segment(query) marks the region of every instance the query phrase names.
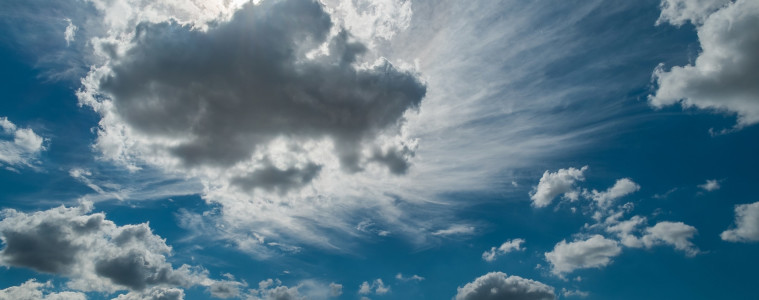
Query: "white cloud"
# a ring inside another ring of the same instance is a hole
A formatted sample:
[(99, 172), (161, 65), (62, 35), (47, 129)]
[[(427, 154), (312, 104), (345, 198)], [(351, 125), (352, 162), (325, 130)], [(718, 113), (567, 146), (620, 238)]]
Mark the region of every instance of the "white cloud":
[(606, 238), (600, 235), (595, 235), (585, 240), (580, 240), (568, 243), (564, 240), (555, 245), (553, 251), (544, 253), (546, 260), (552, 264), (552, 273), (561, 276), (566, 273), (570, 273), (576, 269), (595, 268), (600, 268), (604, 267), (612, 262), (612, 258), (620, 254), (622, 250), (617, 241)]
[(64, 32), (64, 38), (68, 46), (69, 45), (75, 40), (75, 35), (78, 29), (78, 27), (72, 23), (71, 19), (67, 18), (65, 20), (67, 23), (67, 25)]
[(454, 300), (477, 300), (500, 299), (525, 300), (552, 300), (556, 299), (554, 288), (547, 285), (541, 282), (516, 276), (510, 276), (501, 272), (491, 272), (480, 277), (462, 287), (458, 287)]
[(759, 241), (759, 202), (754, 202), (756, 203), (737, 205), (735, 208), (735, 223), (734, 228), (725, 231), (721, 233), (721, 238), (726, 241), (735, 242), (755, 242)]
[(5, 246), (0, 252), (0, 264), (9, 267), (22, 267), (41, 272), (59, 275), (69, 278), (68, 287), (82, 291), (98, 291), (112, 293), (117, 291), (128, 290), (135, 293), (123, 297), (136, 297), (155, 287), (173, 287), (208, 286), (220, 282), (208, 278), (205, 270), (187, 265), (175, 269), (167, 260), (167, 256), (171, 254), (171, 249), (160, 236), (154, 235), (146, 223), (135, 225), (118, 226), (106, 219), (103, 213), (89, 213), (92, 208), (90, 204), (85, 203), (78, 207), (67, 208), (63, 206), (33, 213), (25, 213), (10, 209), (1, 211), (0, 238)]
[(579, 297), (584, 298), (590, 295), (589, 294), (589, 293), (584, 291), (578, 290), (569, 290), (565, 288), (563, 288), (562, 291), (562, 295), (565, 297)]
[(482, 255), (483, 260), (490, 262), (494, 261), (497, 256), (501, 255), (506, 254), (513, 251), (521, 251), (525, 249), (521, 245), (526, 241), (520, 238), (516, 238), (518, 239), (509, 240), (505, 242), (498, 247), (493, 247), (489, 250), (484, 252)]
[(706, 180), (706, 182), (705, 183), (698, 186), (700, 188), (708, 192), (718, 190), (721, 188), (719, 180), (714, 179), (712, 180)]
[(640, 186), (628, 178), (624, 178), (616, 181), (614, 185), (605, 191), (601, 192), (594, 190), (584, 193), (590, 198), (594, 200), (599, 208), (605, 209), (614, 203), (614, 201), (637, 191), (640, 189)]
[(667, 22), (677, 26), (681, 26), (687, 22), (691, 22), (695, 25), (701, 25), (712, 13), (729, 4), (731, 0), (662, 0), (660, 5), (661, 13), (659, 18), (656, 23), (658, 25), (662, 23)]
[(701, 1), (664, 0), (662, 14), (659, 22), (669, 22), (677, 26), (689, 21), (696, 25), (702, 50), (694, 64), (673, 67), (667, 72), (661, 64), (652, 74), (658, 85), (658, 90), (648, 98), (652, 106), (661, 107), (680, 103), (684, 108), (693, 107), (738, 115), (736, 129), (759, 122), (759, 87), (754, 79), (759, 77), (759, 58), (756, 54), (759, 50), (759, 33), (755, 30), (759, 25), (759, 2), (752, 0), (739, 0), (732, 2), (727, 0)]
[(691, 240), (697, 232), (695, 227), (679, 222), (674, 222), (662, 221), (664, 222), (659, 222), (655, 225), (646, 229), (646, 234), (641, 239), (644, 245), (649, 248), (655, 245), (664, 243), (673, 246), (677, 249), (685, 252), (689, 256), (695, 256), (700, 252), (691, 241)]
[(398, 280), (405, 281), (423, 281), (425, 278), (421, 276), (415, 274), (410, 277), (404, 277), (402, 273), (399, 273), (394, 277)]
[(530, 197), (532, 200), (532, 205), (536, 207), (547, 207), (557, 196), (575, 191), (575, 184), (576, 182), (585, 180), (583, 173), (589, 168), (585, 166), (579, 169), (574, 168), (562, 169), (552, 173), (548, 171), (545, 171), (538, 184), (530, 193)]
[(31, 279), (18, 286), (14, 286), (3, 289), (0, 290), (0, 299), (15, 300), (86, 300), (87, 298), (85, 294), (78, 292), (65, 291), (59, 292), (52, 292), (48, 291), (52, 288), (52, 283), (48, 281), (44, 283), (37, 282), (35, 279)]
[(473, 226), (461, 224), (455, 224), (445, 229), (440, 229), (430, 233), (435, 236), (446, 236), (467, 235), (472, 235), (475, 231), (475, 227)]
[(0, 117), (0, 127), (2, 127), (2, 132), (0, 132), (0, 162), (13, 167), (24, 166), (35, 168), (40, 152), (46, 150), (45, 143), (45, 139), (35, 133), (32, 129), (26, 128), (19, 128), (13, 123), (5, 117)]
[(134, 291), (124, 294), (119, 295), (112, 300), (183, 300), (185, 295), (183, 289), (173, 288), (157, 287), (153, 287), (144, 291)]
[(390, 286), (386, 286), (382, 280), (378, 278), (374, 280), (370, 285), (369, 282), (365, 281), (360, 285), (358, 293), (362, 295), (367, 295), (372, 293), (372, 292), (378, 295), (382, 295), (388, 293), (390, 290)]

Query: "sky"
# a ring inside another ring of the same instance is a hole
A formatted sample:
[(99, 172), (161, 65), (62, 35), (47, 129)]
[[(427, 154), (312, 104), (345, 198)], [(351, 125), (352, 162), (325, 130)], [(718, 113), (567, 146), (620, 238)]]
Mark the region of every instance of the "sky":
[(279, 300), (375, 299), (530, 300), (575, 299), (753, 299), (759, 262), (759, 199), (756, 195), (759, 138), (759, 0), (532, 0), (257, 0), (3, 0), (0, 9), (0, 299), (70, 300), (91, 299), (143, 300), (214, 299)]

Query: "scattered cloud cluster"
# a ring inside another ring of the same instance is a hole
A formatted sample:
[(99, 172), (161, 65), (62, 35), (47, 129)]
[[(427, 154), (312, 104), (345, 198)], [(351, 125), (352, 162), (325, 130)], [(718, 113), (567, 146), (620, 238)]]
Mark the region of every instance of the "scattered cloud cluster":
[(0, 238), (5, 246), (0, 252), (0, 264), (10, 267), (21, 267), (69, 278), (68, 287), (80, 291), (94, 291), (112, 293), (119, 291), (129, 291), (125, 299), (155, 294), (181, 294), (181, 288), (201, 285), (207, 287), (224, 282), (210, 279), (202, 268), (185, 265), (175, 268), (167, 261), (167, 256), (171, 254), (171, 247), (166, 244), (165, 240), (154, 234), (147, 224), (118, 226), (106, 219), (104, 213), (90, 213), (92, 206), (85, 203), (78, 207), (60, 207), (28, 214), (11, 209), (3, 209), (0, 224)]
[[(680, 222), (661, 221), (647, 228), (647, 218), (635, 215), (624, 221), (624, 216), (635, 208), (632, 202), (620, 204), (618, 200), (640, 190), (640, 186), (631, 179), (627, 178), (618, 179), (614, 185), (603, 191), (583, 189), (575, 186), (575, 178), (584, 178), (581, 171), (587, 170), (587, 166), (581, 169), (561, 169), (554, 173), (546, 171), (535, 189), (540, 190), (543, 183), (543, 190), (561, 191), (544, 194), (555, 197), (563, 193), (577, 193), (576, 197), (567, 199), (574, 203), (581, 196), (589, 201), (584, 209), (584, 213), (590, 214), (595, 223), (585, 225), (583, 229), (590, 233), (579, 234), (578, 238), (570, 242), (563, 240), (555, 245), (553, 250), (545, 253), (545, 259), (550, 263), (552, 273), (561, 277), (578, 269), (595, 268), (602, 268), (613, 262), (613, 258), (622, 253), (623, 247), (648, 249), (660, 245), (669, 245), (689, 256), (694, 256), (702, 252), (691, 242), (697, 233), (697, 228)], [(577, 175), (564, 180), (556, 180), (560, 174), (569, 174), (571, 170)], [(487, 252), (482, 255), (485, 260), (491, 256)], [(553, 198), (549, 198), (547, 203), (552, 202)], [(608, 237), (601, 234), (612, 235)]]
[(552, 300), (556, 299), (554, 288), (535, 280), (527, 279), (517, 276), (510, 276), (501, 272), (492, 272), (486, 274), (463, 286), (458, 288), (454, 300), (491, 300), (502, 299), (525, 300)]
[(657, 23), (667, 22), (677, 26), (690, 22), (696, 26), (702, 51), (693, 64), (672, 67), (668, 72), (662, 64), (653, 72), (653, 78), (659, 86), (655, 93), (648, 98), (653, 107), (661, 107), (680, 103), (684, 108), (693, 107), (737, 115), (736, 129), (758, 123), (759, 119), (759, 88), (755, 81), (759, 74), (759, 58), (756, 54), (759, 50), (759, 34), (755, 29), (759, 24), (759, 3), (752, 0), (662, 0), (662, 14)]
[(721, 233), (721, 238), (726, 241), (735, 242), (755, 242), (759, 241), (759, 202), (755, 202), (753, 203), (739, 205), (735, 207), (735, 223), (734, 228), (725, 231)]
[(509, 253), (513, 251), (521, 251), (525, 249), (521, 246), (525, 241), (524, 239), (518, 238), (517, 239), (509, 240), (505, 242), (498, 247), (493, 247), (489, 250), (484, 252), (482, 255), (483, 260), (490, 262), (494, 261), (498, 256), (503, 255)]
[(40, 136), (29, 128), (20, 128), (6, 117), (0, 117), (0, 163), (6, 164), (6, 168), (13, 170), (17, 167), (25, 166), (34, 168), (40, 152), (46, 150), (45, 139)]
[(48, 291), (53, 287), (50, 281), (43, 283), (38, 282), (34, 279), (31, 279), (18, 286), (13, 286), (0, 290), (0, 299), (29, 300), (87, 300), (86, 294), (79, 292), (64, 291), (60, 292), (54, 292)]

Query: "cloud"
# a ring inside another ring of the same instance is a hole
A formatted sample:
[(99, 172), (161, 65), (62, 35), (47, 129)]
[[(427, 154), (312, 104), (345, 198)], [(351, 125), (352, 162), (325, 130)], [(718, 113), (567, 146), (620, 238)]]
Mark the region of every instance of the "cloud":
[(67, 291), (57, 292), (48, 292), (52, 288), (52, 284), (50, 281), (43, 283), (38, 282), (34, 279), (31, 279), (18, 286), (14, 286), (3, 289), (0, 290), (0, 299), (32, 300), (87, 300), (85, 293)]
[(756, 203), (737, 205), (735, 208), (735, 223), (734, 228), (722, 232), (720, 236), (723, 240), (731, 242), (755, 242), (759, 241), (759, 202), (754, 202)]
[(513, 251), (521, 251), (525, 249), (521, 245), (526, 241), (520, 238), (516, 238), (518, 239), (509, 240), (505, 242), (498, 247), (493, 247), (489, 250), (484, 252), (482, 255), (483, 260), (490, 262), (494, 261), (497, 256), (501, 255), (506, 254)]
[(46, 150), (45, 139), (38, 135), (31, 128), (19, 128), (6, 117), (0, 117), (0, 126), (2, 130), (0, 133), (0, 163), (4, 163), (11, 167), (25, 166), (34, 168), (40, 152)]
[(733, 2), (725, 0), (711, 1), (704, 0), (700, 1), (666, 0), (662, 2), (662, 14), (658, 22), (668, 22), (679, 26), (690, 20), (696, 26), (702, 50), (694, 64), (673, 67), (667, 72), (662, 64), (654, 70), (653, 77), (659, 87), (654, 95), (649, 96), (650, 104), (657, 108), (680, 103), (684, 108), (693, 107), (738, 115), (736, 129), (759, 122), (759, 87), (753, 79), (759, 77), (759, 58), (756, 54), (759, 50), (759, 33), (755, 30), (759, 25), (759, 3), (751, 0), (738, 0)]
[(126, 294), (119, 295), (112, 300), (183, 300), (185, 295), (182, 289), (175, 288), (153, 287), (147, 290), (138, 292), (133, 291)]
[(697, 186), (700, 188), (708, 192), (718, 190), (721, 188), (719, 180), (714, 179), (712, 180), (706, 180), (706, 183)]
[(333, 297), (339, 297), (343, 292), (343, 288), (342, 284), (332, 283), (329, 284), (330, 292), (330, 296)]
[(70, 288), (85, 291), (114, 292), (124, 290), (135, 292), (130, 296), (143, 295), (153, 288), (203, 286), (208, 286), (218, 282), (209, 278), (203, 269), (186, 265), (175, 268), (166, 260), (171, 253), (171, 247), (165, 244), (165, 240), (153, 233), (146, 223), (135, 225), (118, 226), (106, 219), (103, 213), (89, 213), (92, 205), (84, 204), (79, 207), (59, 207), (32, 213), (25, 213), (10, 209), (3, 210), (0, 225), (0, 238), (5, 246), (0, 252), (0, 264), (11, 267), (22, 267), (41, 272), (59, 275), (70, 279), (67, 284)]
[(568, 243), (564, 240), (555, 245), (553, 251), (544, 253), (546, 260), (550, 262), (552, 266), (552, 273), (561, 276), (566, 273), (570, 273), (576, 269), (595, 268), (600, 268), (604, 267), (612, 262), (612, 258), (620, 254), (622, 250), (617, 241), (606, 238), (600, 235), (595, 235), (585, 240), (581, 240)]
[(532, 205), (539, 208), (548, 206), (552, 202), (554, 198), (560, 195), (569, 193), (575, 190), (575, 183), (578, 181), (584, 181), (585, 179), (583, 173), (589, 168), (585, 166), (579, 169), (574, 168), (562, 169), (552, 173), (548, 171), (545, 171), (538, 184), (530, 193), (530, 197), (532, 201)]
[(466, 235), (470, 235), (475, 232), (475, 228), (476, 227), (462, 224), (455, 224), (445, 229), (440, 229), (430, 233), (435, 236), (447, 236)]
[(74, 41), (76, 32), (78, 29), (78, 27), (72, 23), (71, 19), (67, 18), (65, 20), (68, 24), (65, 29), (64, 34), (64, 38), (66, 42), (67, 46), (68, 46)]
[(695, 227), (679, 222), (674, 222), (662, 221), (664, 222), (659, 222), (655, 225), (646, 229), (646, 234), (641, 239), (646, 246), (648, 248), (661, 243), (672, 245), (677, 249), (685, 252), (689, 256), (695, 256), (700, 252), (691, 241), (691, 240), (697, 232)]
[(604, 209), (612, 205), (614, 201), (637, 191), (640, 189), (640, 186), (628, 178), (624, 178), (616, 181), (614, 185), (605, 191), (601, 192), (594, 190), (590, 192), (585, 192), (586, 197), (588, 197), (595, 201), (597, 206)]
[(385, 285), (382, 279), (377, 278), (370, 285), (369, 282), (365, 281), (360, 285), (358, 293), (362, 295), (366, 295), (371, 294), (373, 289), (374, 294), (381, 295), (388, 293), (391, 287)]
[(569, 290), (565, 288), (563, 288), (562, 291), (562, 295), (565, 297), (577, 297), (584, 298), (590, 295), (589, 294), (589, 293), (584, 291), (578, 290)]
[(472, 282), (468, 283), (463, 287), (458, 288), (454, 300), (493, 300), (502, 299), (525, 300), (551, 300), (556, 299), (554, 288), (537, 281), (516, 276), (507, 276), (507, 274), (500, 272), (492, 272), (479, 277)]
[(406, 281), (420, 281), (418, 282), (425, 280), (425, 278), (415, 274), (410, 277), (404, 277), (402, 273), (398, 273), (395, 277), (397, 280)]
[(342, 294), (342, 285), (335, 283), (326, 284), (315, 280), (304, 280), (300, 282), (295, 286), (289, 287), (285, 285), (278, 279), (268, 279), (258, 283), (258, 288), (249, 290), (247, 294), (243, 295), (243, 299), (254, 300), (320, 300), (338, 297)]

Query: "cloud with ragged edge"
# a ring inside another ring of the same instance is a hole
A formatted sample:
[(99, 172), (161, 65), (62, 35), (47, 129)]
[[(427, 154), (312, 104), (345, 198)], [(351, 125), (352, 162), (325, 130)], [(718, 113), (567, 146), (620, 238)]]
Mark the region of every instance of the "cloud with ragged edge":
[(171, 294), (181, 299), (183, 294), (182, 288), (197, 286), (208, 287), (212, 296), (224, 297), (243, 285), (235, 281), (210, 279), (203, 268), (186, 265), (175, 268), (166, 260), (172, 250), (161, 237), (154, 234), (147, 224), (119, 226), (106, 219), (104, 213), (91, 213), (92, 205), (84, 202), (80, 207), (59, 207), (32, 213), (26, 213), (7, 208), (1, 212), (0, 237), (4, 246), (0, 251), (0, 264), (7, 267), (27, 268), (38, 272), (58, 275), (68, 278), (67, 286), (73, 290), (111, 293), (129, 291), (118, 299), (133, 299), (158, 294)]
[(5, 165), (6, 168), (15, 171), (17, 167), (30, 167), (36, 169), (38, 162), (38, 158), (41, 152), (46, 150), (46, 140), (29, 128), (20, 128), (6, 117), (0, 117), (0, 165)]
[(502, 272), (491, 272), (477, 278), (473, 281), (457, 289), (457, 293), (453, 300), (493, 300), (502, 299), (525, 300), (552, 300), (556, 299), (554, 288), (547, 285), (541, 282), (512, 275), (511, 277)]
[(685, 108), (692, 107), (735, 115), (737, 119), (734, 129), (759, 123), (759, 87), (756, 83), (756, 79), (759, 75), (759, 58), (756, 54), (759, 50), (759, 34), (755, 28), (759, 27), (759, 3), (752, 0), (706, 0), (702, 1), (690, 0), (662, 0), (662, 12), (657, 24), (665, 23), (680, 26), (690, 21), (696, 28), (701, 46), (701, 51), (693, 64), (671, 67), (668, 71), (662, 64), (653, 72), (653, 79), (658, 87), (654, 94), (649, 97), (649, 101), (652, 106), (657, 107), (679, 104)]

